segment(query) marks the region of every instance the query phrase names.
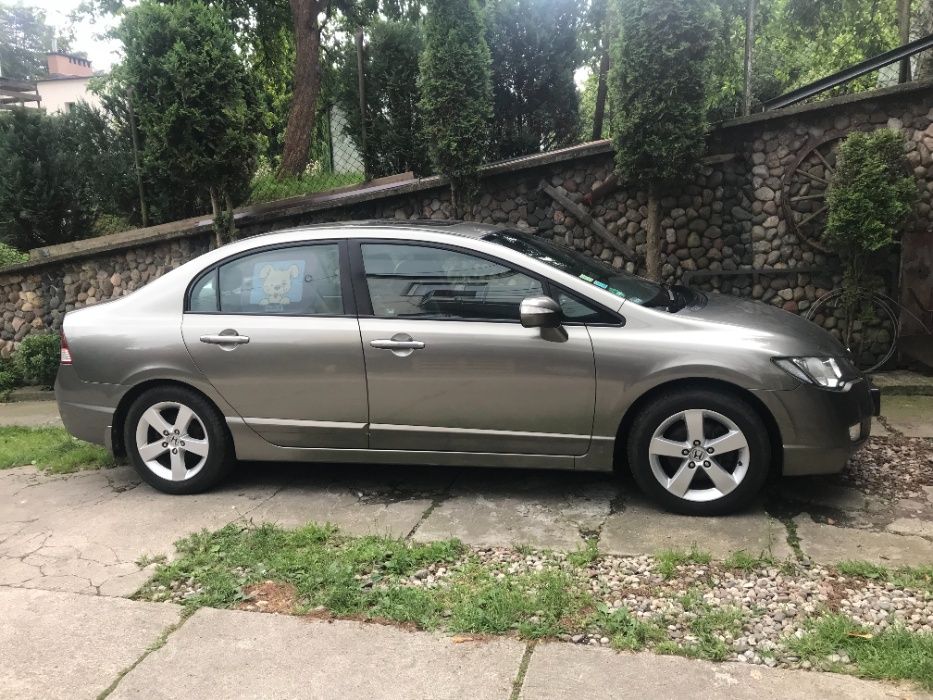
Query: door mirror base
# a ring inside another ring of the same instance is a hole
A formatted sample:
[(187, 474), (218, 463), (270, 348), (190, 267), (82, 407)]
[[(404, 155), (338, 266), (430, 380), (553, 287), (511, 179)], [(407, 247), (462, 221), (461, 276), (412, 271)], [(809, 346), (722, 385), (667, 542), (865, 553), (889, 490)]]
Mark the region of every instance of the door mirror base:
[(528, 297), (520, 302), (520, 318), (522, 326), (526, 328), (557, 328), (561, 326), (562, 320), (562, 311), (556, 301), (546, 296)]

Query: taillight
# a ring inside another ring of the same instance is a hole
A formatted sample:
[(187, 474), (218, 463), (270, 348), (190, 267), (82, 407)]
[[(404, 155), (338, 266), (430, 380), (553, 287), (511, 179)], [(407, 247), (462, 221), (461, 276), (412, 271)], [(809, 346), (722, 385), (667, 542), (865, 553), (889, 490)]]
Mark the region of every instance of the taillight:
[(63, 332), (60, 337), (60, 365), (72, 365), (72, 358), (66, 337)]

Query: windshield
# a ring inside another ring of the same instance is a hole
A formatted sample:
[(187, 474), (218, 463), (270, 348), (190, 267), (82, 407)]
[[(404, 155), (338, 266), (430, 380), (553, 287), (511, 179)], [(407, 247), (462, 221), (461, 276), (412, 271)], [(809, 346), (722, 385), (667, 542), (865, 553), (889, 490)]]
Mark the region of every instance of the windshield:
[(504, 230), (491, 233), (482, 238), (487, 241), (497, 243), (569, 274), (593, 285), (639, 305), (655, 306), (667, 303), (669, 296), (667, 292), (662, 286), (626, 272), (617, 270), (600, 260), (543, 240), (528, 233), (512, 230)]

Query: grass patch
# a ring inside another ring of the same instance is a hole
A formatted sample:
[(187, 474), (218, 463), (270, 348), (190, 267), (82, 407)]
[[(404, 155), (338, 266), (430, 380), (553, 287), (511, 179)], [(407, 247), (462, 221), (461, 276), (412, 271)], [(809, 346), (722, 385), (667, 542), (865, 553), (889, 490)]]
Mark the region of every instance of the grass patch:
[(69, 473), (84, 469), (92, 469), (115, 466), (116, 462), (104, 448), (81, 441), (69, 435), (64, 429), (56, 427), (31, 428), (11, 426), (12, 427), (0, 427), (0, 470), (19, 466), (34, 465), (39, 469), (55, 473)]
[(700, 550), (694, 545), (689, 551), (679, 550), (663, 550), (657, 555), (658, 563), (658, 573), (666, 580), (670, 579), (676, 572), (677, 567), (686, 564), (709, 564), (711, 560), (711, 554)]
[(619, 650), (637, 651), (646, 648), (649, 644), (661, 642), (667, 639), (667, 632), (657, 624), (650, 622), (646, 622), (635, 617), (628, 609), (623, 607), (615, 608), (600, 603), (591, 619), (591, 623), (604, 634), (609, 637), (612, 647)]
[(565, 630), (568, 624), (580, 619), (587, 602), (586, 597), (576, 593), (569, 576), (563, 572), (548, 570), (539, 572), (500, 576), (484, 567), (476, 565), (466, 568), (452, 583), (446, 596), (449, 600), (451, 615), (448, 624), (449, 629), (456, 632), (489, 633), (499, 634), (517, 631), (525, 638), (533, 639), (555, 636)]
[(899, 627), (890, 628), (879, 634), (872, 635), (846, 616), (839, 614), (830, 614), (809, 622), (807, 633), (801, 639), (791, 638), (788, 643), (789, 648), (814, 664), (834, 670), (845, 670), (829, 663), (827, 657), (833, 654), (846, 654), (855, 668), (857, 675), (871, 679), (908, 680), (916, 682), (927, 690), (933, 690), (933, 635), (913, 633)]
[(585, 543), (584, 547), (568, 554), (567, 561), (577, 567), (584, 567), (596, 561), (600, 555), (598, 547), (598, 542), (596, 538), (588, 538)]
[(278, 200), (301, 195), (306, 195), (361, 183), (364, 179), (363, 173), (343, 173), (325, 172), (309, 173), (279, 181), (273, 172), (263, 172), (254, 178), (248, 203), (258, 203)]
[[(215, 532), (200, 532), (176, 543), (180, 557), (170, 563), (161, 562), (152, 578), (136, 595), (143, 599), (166, 600), (180, 584), (188, 589), (183, 604), (190, 610), (201, 606), (232, 607), (244, 600), (246, 588), (269, 579), (293, 585), (297, 593), (299, 612), (322, 607), (336, 615), (384, 619), (415, 624), (428, 629), (443, 628), (453, 632), (502, 634), (515, 632), (528, 639), (553, 636), (581, 625), (592, 605), (591, 597), (580, 592), (568, 572), (547, 570), (507, 575), (464, 556), (465, 548), (455, 540), (418, 544), (378, 536), (356, 537), (342, 536), (334, 527), (311, 524), (294, 530), (284, 530), (268, 523), (251, 529), (232, 525)], [(413, 586), (410, 577), (435, 564), (451, 565), (456, 560), (457, 564), (442, 585), (427, 587)]]
[(432, 563), (449, 562), (459, 557), (463, 550), (459, 542), (451, 540), (424, 544), (407, 544), (399, 540), (373, 536), (354, 538), (341, 536), (333, 526), (312, 525), (287, 531), (268, 523), (255, 528), (245, 528), (229, 525), (215, 532), (201, 532), (181, 540), (177, 545), (180, 556), (176, 561), (160, 565), (144, 591), (154, 592), (160, 584), (168, 586), (177, 581), (189, 582), (194, 592), (184, 601), (187, 607), (230, 607), (243, 599), (243, 587), (270, 579), (295, 585), (301, 604), (307, 608), (323, 606), (337, 615), (363, 615), (423, 623), (430, 628), (437, 617), (437, 606), (429, 605), (418, 589), (395, 591), (379, 584), (408, 576)]
[(916, 567), (912, 566), (905, 566), (892, 569), (865, 561), (845, 561), (838, 564), (836, 568), (840, 574), (890, 583), (899, 588), (908, 588), (920, 590), (933, 595), (933, 566), (929, 565)]
[(737, 550), (730, 555), (722, 564), (727, 568), (749, 572), (767, 566), (771, 566), (775, 563), (773, 557), (768, 552), (762, 552), (756, 556), (750, 555), (746, 550)]

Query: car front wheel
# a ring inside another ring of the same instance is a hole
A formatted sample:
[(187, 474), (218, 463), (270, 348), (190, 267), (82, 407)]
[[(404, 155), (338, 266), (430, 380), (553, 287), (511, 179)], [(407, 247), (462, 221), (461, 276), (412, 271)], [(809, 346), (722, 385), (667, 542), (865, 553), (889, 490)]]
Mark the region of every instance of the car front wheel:
[(767, 429), (753, 407), (739, 396), (706, 390), (678, 391), (656, 401), (640, 412), (633, 423), (628, 448), (629, 463), (635, 480), (643, 490), (669, 510), (690, 515), (720, 515), (747, 507), (763, 487), (770, 467), (770, 447)]
[(124, 429), (124, 439), (131, 461), (142, 479), (160, 491), (173, 494), (192, 494), (208, 490), (225, 476), (229, 468), (229, 438), (222, 418), (211, 404), (199, 394), (183, 387), (158, 387), (142, 393), (130, 407)]

